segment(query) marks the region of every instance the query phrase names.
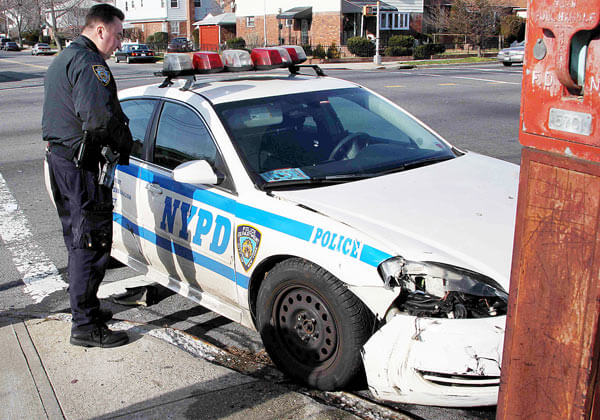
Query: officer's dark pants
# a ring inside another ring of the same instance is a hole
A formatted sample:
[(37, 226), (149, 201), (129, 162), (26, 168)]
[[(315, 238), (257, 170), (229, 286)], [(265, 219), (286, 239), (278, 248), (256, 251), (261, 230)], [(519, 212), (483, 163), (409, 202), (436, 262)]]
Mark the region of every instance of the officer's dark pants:
[(49, 151), (47, 156), (50, 170), (50, 182), (54, 199), (62, 225), (64, 239), (68, 252), (69, 295), (72, 314), (72, 330), (85, 331), (92, 329), (98, 321), (100, 303), (97, 297), (97, 292), (106, 270), (110, 257), (110, 249), (112, 241), (112, 204), (111, 189), (97, 184), (98, 172), (94, 170), (76, 168), (73, 162)]

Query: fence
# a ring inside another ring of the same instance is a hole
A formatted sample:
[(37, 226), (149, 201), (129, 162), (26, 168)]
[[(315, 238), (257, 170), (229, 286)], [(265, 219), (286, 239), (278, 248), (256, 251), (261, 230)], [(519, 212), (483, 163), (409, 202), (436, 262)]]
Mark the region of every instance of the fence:
[[(466, 34), (445, 34), (435, 33), (431, 35), (433, 43), (436, 43), (444, 45), (446, 49), (470, 51), (478, 49), (476, 45), (470, 40), (470, 36)], [(503, 37), (500, 35), (487, 37), (483, 40), (483, 49), (499, 49), (503, 48)]]

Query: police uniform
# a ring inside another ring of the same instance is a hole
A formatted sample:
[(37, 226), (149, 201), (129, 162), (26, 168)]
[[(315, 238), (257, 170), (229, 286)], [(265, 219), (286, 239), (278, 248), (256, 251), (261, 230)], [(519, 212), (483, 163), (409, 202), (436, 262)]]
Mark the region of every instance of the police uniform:
[[(102, 147), (107, 145), (120, 153), (120, 164), (128, 164), (132, 141), (127, 118), (121, 108), (117, 95), (116, 83), (105, 61), (92, 41), (83, 35), (75, 39), (50, 65), (45, 78), (45, 91), (42, 122), (43, 139), (48, 142), (47, 159), (50, 171), (50, 181), (55, 202), (61, 222), (69, 258), (68, 262), (69, 292), (72, 315), (72, 341), (74, 332), (89, 332), (103, 323), (99, 300), (96, 295), (109, 261), (112, 241), (112, 204), (111, 189), (98, 184), (99, 169), (103, 161), (101, 154)], [(74, 162), (84, 136), (84, 131), (88, 132), (85, 149), (85, 155), (78, 168)]]

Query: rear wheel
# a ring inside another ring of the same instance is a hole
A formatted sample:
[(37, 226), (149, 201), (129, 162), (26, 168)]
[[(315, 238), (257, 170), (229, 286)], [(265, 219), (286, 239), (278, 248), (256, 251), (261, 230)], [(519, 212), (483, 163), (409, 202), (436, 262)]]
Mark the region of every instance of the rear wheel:
[(120, 63), (118, 62), (120, 61), (118, 56), (115, 56), (114, 58), (116, 63)]
[(126, 63), (129, 64), (131, 63), (130, 57), (128, 55), (126, 58)]
[(286, 374), (310, 386), (324, 390), (338, 389), (348, 384), (362, 369), (360, 350), (369, 337), (373, 320), (371, 313), (357, 297), (339, 280), (323, 269), (302, 259), (295, 258), (281, 262), (269, 272), (259, 291), (257, 301), (257, 322), (260, 333), (268, 353), (277, 366)]
[(512, 62), (503, 62), (503, 65), (506, 66), (512, 66)]

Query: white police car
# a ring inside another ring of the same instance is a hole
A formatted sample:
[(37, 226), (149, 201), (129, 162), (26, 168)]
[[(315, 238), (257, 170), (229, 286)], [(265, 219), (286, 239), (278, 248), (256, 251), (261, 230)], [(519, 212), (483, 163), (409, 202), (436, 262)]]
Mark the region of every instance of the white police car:
[[(336, 389), (343, 387), (364, 368), (370, 389), (377, 398), (399, 402), (451, 406), (493, 405), (497, 402), (516, 205), (518, 166), (458, 149), (396, 105), (360, 85), (330, 77), (295, 74), (300, 67), (293, 63), (288, 74), (239, 74), (234, 77), (195, 81), (170, 77), (163, 83), (123, 90), (119, 95), (135, 141), (131, 165), (118, 167), (114, 189), (114, 234), (113, 256), (156, 281), (218, 313), (260, 332), (269, 355), (283, 372), (315, 388)], [(223, 57), (230, 70), (274, 65), (291, 60), (289, 55), (277, 48), (253, 50), (253, 62), (241, 52), (229, 52)], [(196, 68), (206, 72), (223, 66), (219, 56), (199, 52), (192, 58)], [(171, 55), (165, 75), (185, 74), (190, 62), (180, 55)]]

